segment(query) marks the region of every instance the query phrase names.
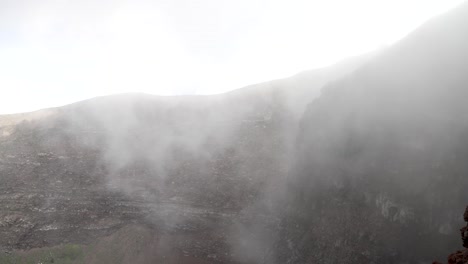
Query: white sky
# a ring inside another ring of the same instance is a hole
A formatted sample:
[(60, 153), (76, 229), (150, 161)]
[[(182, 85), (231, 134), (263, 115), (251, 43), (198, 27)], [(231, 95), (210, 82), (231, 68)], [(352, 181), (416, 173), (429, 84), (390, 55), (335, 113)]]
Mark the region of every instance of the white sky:
[(285, 77), (301, 71), (328, 65), (346, 57), (363, 53), (393, 43), (431, 17), (460, 4), (462, 0), (231, 0), (116, 0), (0, 0), (0, 114), (30, 111), (42, 108), (57, 106), (101, 95), (126, 92), (140, 92), (163, 95), (219, 93), (255, 83)]

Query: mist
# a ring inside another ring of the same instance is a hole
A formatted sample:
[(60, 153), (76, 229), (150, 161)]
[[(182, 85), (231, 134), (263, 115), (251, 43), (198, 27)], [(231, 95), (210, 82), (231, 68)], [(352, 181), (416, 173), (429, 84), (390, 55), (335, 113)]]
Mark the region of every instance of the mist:
[(0, 263), (200, 263), (429, 263), (436, 260), (444, 260), (449, 253), (459, 248), (458, 229), (463, 223), (462, 213), (468, 202), (467, 153), (468, 107), (465, 101), (468, 96), (468, 7), (466, 3), (425, 23), (400, 41), (384, 49), (351, 58), (329, 66), (215, 95), (193, 95), (161, 96), (142, 93), (127, 93), (97, 97), (50, 109), (0, 116)]

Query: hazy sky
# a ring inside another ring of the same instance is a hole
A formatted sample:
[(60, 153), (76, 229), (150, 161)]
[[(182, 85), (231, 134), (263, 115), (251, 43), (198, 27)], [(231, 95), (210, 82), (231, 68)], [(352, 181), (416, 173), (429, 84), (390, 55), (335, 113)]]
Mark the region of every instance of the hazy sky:
[(141, 92), (164, 95), (183, 94), (207, 94), (218, 93), (259, 82), (288, 76), (301, 71), (327, 65), (345, 57), (363, 53), (392, 43), (399, 39), (429, 18), (459, 4), (462, 0), (225, 0), (134, 0), (130, 1), (108, 0), (0, 0), (0, 114), (28, 111), (65, 104), (101, 95), (126, 92)]

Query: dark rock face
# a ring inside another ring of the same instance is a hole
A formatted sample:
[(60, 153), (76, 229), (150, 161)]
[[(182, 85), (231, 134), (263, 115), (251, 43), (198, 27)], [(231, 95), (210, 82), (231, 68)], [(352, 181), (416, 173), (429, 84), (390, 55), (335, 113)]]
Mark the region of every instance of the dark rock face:
[[(463, 247), (468, 248), (468, 223), (467, 223), (467, 225), (460, 230), (463, 243)], [(464, 221), (466, 222), (468, 222), (468, 209), (468, 205), (467, 207), (464, 214)]]
[[(463, 243), (463, 247), (466, 249), (457, 251), (456, 252), (449, 255), (448, 260), (448, 264), (467, 264), (468, 262), (468, 244), (466, 243), (468, 238), (468, 223), (467, 224), (467, 225), (461, 229), (460, 230)], [(467, 205), (464, 215), (464, 222), (468, 222), (468, 207)], [(433, 264), (442, 264), (439, 262), (433, 262)]]

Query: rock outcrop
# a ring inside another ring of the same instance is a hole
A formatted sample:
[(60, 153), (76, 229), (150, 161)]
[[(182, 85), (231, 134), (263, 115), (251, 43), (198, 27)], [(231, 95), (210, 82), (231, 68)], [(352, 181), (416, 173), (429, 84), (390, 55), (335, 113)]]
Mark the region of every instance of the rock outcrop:
[[(461, 237), (463, 242), (463, 246), (465, 249), (457, 251), (456, 252), (449, 255), (448, 260), (448, 264), (468, 264), (468, 206), (467, 205), (464, 215), (464, 221), (467, 222), (466, 226), (460, 229)], [(433, 262), (433, 264), (442, 264), (442, 263), (435, 261), (437, 262)]]
[(467, 207), (464, 214), (464, 221), (467, 222), (467, 226), (463, 227), (460, 231), (461, 231), (461, 235), (463, 243), (463, 247), (468, 248), (468, 205)]

